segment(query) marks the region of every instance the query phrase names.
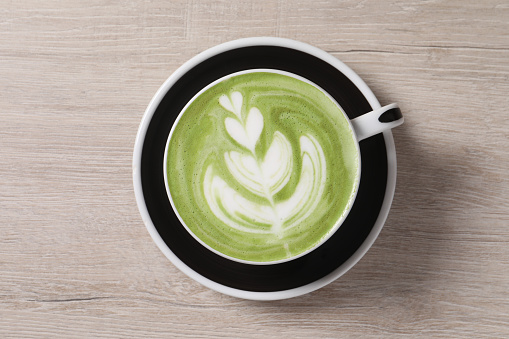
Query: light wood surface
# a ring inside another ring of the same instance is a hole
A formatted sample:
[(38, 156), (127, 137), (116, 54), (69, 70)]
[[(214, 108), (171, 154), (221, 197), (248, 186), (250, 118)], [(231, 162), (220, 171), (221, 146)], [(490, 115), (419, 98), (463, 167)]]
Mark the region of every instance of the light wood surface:
[[(509, 337), (509, 3), (505, 1), (316, 1), (312, 0), (248, 1), (53, 1), (19, 0), (0, 3), (0, 338), (63, 337), (209, 338), (230, 336), (235, 338), (384, 337)], [(137, 129), (147, 104), (160, 85), (179, 66), (194, 55), (221, 42), (248, 36), (278, 36), (300, 40), (324, 49), (350, 66), (366, 81), (382, 104), (399, 102), (407, 123), (394, 131), (398, 160), (398, 182), (392, 209), (382, 233), (371, 250), (351, 271), (325, 288), (305, 296), (279, 302), (252, 302), (221, 295), (192, 281), (169, 262), (150, 239), (136, 207), (131, 178), (132, 151)]]

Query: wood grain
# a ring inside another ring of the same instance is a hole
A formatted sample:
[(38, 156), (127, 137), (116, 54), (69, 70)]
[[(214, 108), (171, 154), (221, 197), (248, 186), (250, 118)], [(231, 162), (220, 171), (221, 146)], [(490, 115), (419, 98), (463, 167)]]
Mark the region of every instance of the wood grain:
[[(509, 337), (509, 59), (509, 4), (505, 1), (314, 1), (310, 0), (250, 1), (47, 1), (23, 0), (1, 2), (0, 16), (0, 338), (63, 337), (213, 338), (406, 337)], [(131, 163), (134, 140), (144, 109), (159, 86), (175, 69), (198, 52), (222, 42), (246, 36), (280, 36), (304, 41), (326, 50), (352, 67), (368, 84), (383, 104), (399, 102), (406, 119), (405, 125), (393, 131), (398, 154), (398, 182), (393, 207), (379, 239), (360, 263), (338, 281), (310, 295), (278, 302), (253, 302), (228, 297), (204, 288), (177, 270), (155, 246), (142, 223), (135, 202), (131, 180)]]

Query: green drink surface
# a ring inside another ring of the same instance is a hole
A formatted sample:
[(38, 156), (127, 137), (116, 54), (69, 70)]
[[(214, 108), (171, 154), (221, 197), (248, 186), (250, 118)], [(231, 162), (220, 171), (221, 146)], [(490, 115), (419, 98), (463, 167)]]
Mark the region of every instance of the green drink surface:
[(262, 71), (235, 75), (212, 86), (201, 93), (182, 112), (173, 129), (167, 146), (166, 163), (167, 186), (174, 208), (188, 230), (201, 242), (214, 250), (232, 258), (253, 262), (268, 262), (284, 260), (308, 251), (331, 235), (345, 215), (353, 202), (359, 179), (359, 156), (357, 142), (348, 122), (340, 107), (325, 94), (311, 84), (287, 75)]

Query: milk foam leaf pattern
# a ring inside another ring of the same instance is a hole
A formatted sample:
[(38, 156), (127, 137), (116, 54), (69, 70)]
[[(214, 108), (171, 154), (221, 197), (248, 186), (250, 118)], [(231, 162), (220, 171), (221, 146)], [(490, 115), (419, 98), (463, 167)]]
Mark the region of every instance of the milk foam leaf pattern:
[(219, 105), (236, 116), (224, 118), (226, 133), (242, 147), (224, 153), (225, 164), (233, 178), (244, 188), (259, 197), (256, 199), (250, 199), (230, 186), (220, 175), (215, 174), (213, 164), (207, 167), (203, 185), (206, 201), (214, 215), (228, 226), (238, 231), (256, 234), (272, 234), (281, 239), (291, 235), (293, 230), (309, 217), (320, 201), (325, 189), (326, 169), (325, 155), (319, 142), (311, 135), (307, 133), (299, 137), (300, 158), (301, 162), (299, 180), (292, 194), (284, 200), (278, 201), (274, 196), (287, 185), (292, 175), (297, 175), (294, 170), (292, 145), (280, 130), (273, 133), (270, 145), (260, 158), (254, 150), (264, 129), (264, 118), (258, 108), (252, 107), (247, 114), (243, 114), (242, 108), (243, 98), (239, 92), (233, 92), (230, 96), (222, 95), (219, 99)]
[(281, 212), (279, 216), (283, 219), (289, 221), (285, 231), (288, 231), (298, 225), (302, 221), (306, 219), (316, 208), (324, 191), (326, 174), (325, 157), (322, 148), (316, 139), (310, 135), (300, 136), (300, 144), (302, 160), (302, 168), (299, 182), (293, 194), (289, 199), (278, 204), (277, 207)]
[(290, 143), (282, 133), (276, 130), (273, 137), (273, 140), (261, 164), (262, 175), (266, 180), (271, 194), (276, 194), (288, 183), (293, 166), (293, 162), (292, 149)]
[(243, 232), (263, 234), (269, 234), (272, 223), (272, 212), (269, 206), (257, 204), (245, 198), (233, 189), (222, 179), (218, 176), (213, 174), (213, 169), (210, 165), (206, 171), (205, 176), (204, 195), (209, 206), (217, 218), (218, 218), (227, 225), (235, 229)]
[(229, 98), (227, 95), (222, 95), (219, 99), (219, 103), (227, 110), (233, 113), (240, 119), (241, 119), (241, 111), (243, 100), (242, 94), (239, 92), (233, 92)]
[(241, 153), (236, 151), (225, 152), (224, 156), (226, 164), (230, 172), (236, 179), (243, 186), (253, 193), (263, 197), (268, 191), (272, 196), (278, 192), (288, 183), (292, 169), (293, 161), (291, 145), (281, 132), (275, 131), (271, 145), (260, 165), (252, 154)]
[(250, 154), (245, 154), (235, 151), (231, 151), (224, 154), (225, 162), (232, 176), (244, 187), (253, 193), (264, 197), (265, 191), (263, 177), (259, 170), (258, 165), (254, 157)]
[(250, 109), (250, 110), (246, 120), (246, 132), (249, 142), (249, 149), (254, 150), (260, 136), (262, 132), (264, 123), (263, 121), (263, 117), (259, 110), (255, 107)]
[(252, 151), (252, 143), (249, 138), (244, 128), (239, 121), (229, 117), (225, 118), (225, 126), (228, 133), (234, 140), (242, 146)]

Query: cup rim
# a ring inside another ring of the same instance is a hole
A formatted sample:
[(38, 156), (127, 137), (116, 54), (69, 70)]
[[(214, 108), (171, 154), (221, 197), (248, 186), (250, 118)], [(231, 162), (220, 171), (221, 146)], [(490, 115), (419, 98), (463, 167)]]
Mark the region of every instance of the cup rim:
[[(341, 226), (347, 217), (352, 208), (357, 196), (361, 178), (361, 152), (357, 136), (350, 119), (341, 106), (330, 94), (318, 85), (304, 77), (290, 72), (277, 69), (261, 68), (256, 68), (234, 72), (215, 80), (204, 87), (191, 98), (179, 113), (173, 124), (167, 139), (164, 152), (163, 163), (163, 174), (166, 193), (172, 208), (182, 225), (195, 240), (212, 252), (225, 258), (234, 261), (245, 264), (256, 265), (271, 265), (283, 263), (291, 261), (301, 257), (313, 251), (325, 243)], [(278, 74), (288, 76), (312, 85), (328, 97), (339, 109), (344, 118), (347, 122), (349, 130), (353, 139), (356, 150), (357, 160), (357, 171), (353, 191), (344, 210), (339, 218), (322, 239), (313, 246), (302, 252), (292, 257), (271, 261), (255, 261), (245, 260), (230, 256), (219, 251), (213, 248), (196, 235), (187, 225), (182, 218), (175, 205), (168, 185), (167, 164), (168, 148), (174, 131), (184, 113), (187, 109), (199, 96), (212, 87), (228, 79), (241, 75), (252, 73), (262, 73), (262, 72)]]
[(310, 283), (294, 288), (279, 291), (263, 292), (245, 290), (227, 286), (212, 280), (202, 275), (184, 263), (167, 245), (157, 230), (150, 216), (145, 200), (141, 176), (141, 162), (144, 140), (155, 109), (169, 89), (185, 74), (195, 66), (210, 58), (223, 52), (245, 47), (266, 46), (282, 47), (296, 50), (313, 56), (326, 62), (340, 71), (358, 88), (373, 109), (379, 109), (381, 105), (371, 90), (357, 74), (342, 62), (323, 50), (303, 42), (277, 37), (250, 37), (226, 42), (210, 48), (188, 60), (173, 73), (161, 86), (151, 100), (141, 120), (134, 145), (132, 166), (133, 186), (137, 205), (146, 228), (153, 240), (166, 257), (182, 272), (195, 281), (213, 290), (230, 296), (252, 300), (280, 300), (300, 296), (317, 290), (329, 284), (343, 275), (353, 267), (366, 253), (376, 240), (387, 218), (393, 198), (396, 184), (397, 168), (394, 140), (390, 130), (383, 132), (383, 136), (387, 152), (387, 182), (382, 205), (377, 218), (367, 237), (355, 252), (344, 262), (334, 270), (325, 276)]

